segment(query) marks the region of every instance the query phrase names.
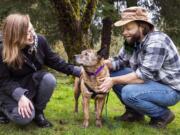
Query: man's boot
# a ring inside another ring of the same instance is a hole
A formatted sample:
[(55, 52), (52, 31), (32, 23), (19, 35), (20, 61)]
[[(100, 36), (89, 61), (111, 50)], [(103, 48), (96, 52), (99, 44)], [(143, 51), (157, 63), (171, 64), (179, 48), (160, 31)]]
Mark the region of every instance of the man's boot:
[(175, 116), (173, 112), (169, 111), (167, 113), (160, 117), (156, 117), (152, 118), (151, 119), (149, 123), (150, 126), (156, 128), (166, 128), (166, 126), (174, 120)]
[(123, 115), (119, 116), (115, 116), (114, 119), (114, 120), (119, 121), (133, 122), (144, 121), (145, 120), (144, 115), (143, 115), (139, 113), (134, 110), (130, 109), (126, 109), (125, 113)]

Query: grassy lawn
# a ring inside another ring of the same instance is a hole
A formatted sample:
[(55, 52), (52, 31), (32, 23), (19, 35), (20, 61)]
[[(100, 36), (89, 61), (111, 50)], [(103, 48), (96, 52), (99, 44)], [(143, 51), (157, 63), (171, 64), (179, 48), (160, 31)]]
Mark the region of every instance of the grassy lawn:
[(146, 117), (146, 121), (143, 123), (133, 123), (117, 122), (113, 120), (114, 116), (122, 114), (125, 110), (114, 93), (110, 91), (110, 94), (107, 106), (107, 110), (106, 112), (106, 105), (103, 112), (104, 123), (103, 124), (103, 128), (100, 129), (95, 127), (95, 122), (94, 103), (92, 99), (90, 109), (90, 124), (89, 128), (85, 129), (82, 128), (83, 114), (82, 112), (81, 99), (79, 101), (79, 113), (74, 115), (73, 108), (74, 110), (73, 85), (69, 81), (68, 77), (58, 77), (57, 86), (51, 99), (45, 111), (47, 118), (54, 124), (53, 128), (42, 129), (37, 127), (33, 122), (25, 127), (21, 127), (13, 123), (10, 123), (6, 125), (0, 125), (0, 135), (24, 135), (22, 134), (31, 135), (120, 135), (118, 134), (125, 135), (180, 135), (180, 103), (175, 106), (171, 107), (172, 111), (176, 114), (176, 119), (170, 124), (169, 124), (167, 129), (160, 130), (149, 127), (147, 123), (148, 123), (149, 119), (150, 118)]

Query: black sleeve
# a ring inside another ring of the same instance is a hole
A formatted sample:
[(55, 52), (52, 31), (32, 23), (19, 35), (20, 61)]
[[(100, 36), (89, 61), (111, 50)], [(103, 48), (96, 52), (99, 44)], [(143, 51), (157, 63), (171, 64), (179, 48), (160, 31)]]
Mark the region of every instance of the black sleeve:
[(25, 91), (28, 91), (25, 89), (21, 88), (20, 84), (17, 82), (12, 80), (14, 79), (10, 76), (10, 74), (9, 70), (6, 65), (6, 64), (3, 63), (2, 59), (2, 55), (0, 55), (0, 89), (1, 93), (3, 93), (7, 95), (11, 96), (16, 100), (18, 101), (20, 99), (21, 95), (23, 95)]
[(11, 95), (12, 95), (13, 91), (17, 88), (20, 87), (19, 83), (15, 81), (14, 82), (10, 75), (9, 71), (6, 65), (3, 63), (1, 57), (0, 59), (0, 90), (3, 90), (6, 94)]
[(47, 66), (60, 72), (62, 72), (68, 75), (70, 74), (76, 76), (78, 76), (79, 78), (80, 74), (81, 68), (73, 65), (69, 63), (68, 63), (60, 57), (57, 53), (53, 52), (51, 48), (49, 46), (47, 42), (44, 37), (40, 36), (38, 39), (40, 43), (41, 46), (42, 44), (45, 56), (45, 63)]

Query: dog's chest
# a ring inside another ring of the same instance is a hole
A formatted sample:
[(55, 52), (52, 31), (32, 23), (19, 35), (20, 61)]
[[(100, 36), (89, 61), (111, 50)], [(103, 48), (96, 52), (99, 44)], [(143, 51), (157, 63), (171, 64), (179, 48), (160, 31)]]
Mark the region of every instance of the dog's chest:
[(84, 79), (84, 82), (90, 86), (91, 88), (96, 89), (97, 86), (100, 85), (99, 82), (96, 77), (92, 76), (89, 77)]

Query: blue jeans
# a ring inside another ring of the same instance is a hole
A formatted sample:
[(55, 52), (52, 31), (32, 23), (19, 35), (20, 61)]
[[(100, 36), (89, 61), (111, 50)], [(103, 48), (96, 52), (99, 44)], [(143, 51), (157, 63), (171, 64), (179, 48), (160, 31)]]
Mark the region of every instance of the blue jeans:
[[(180, 92), (177, 91), (173, 89), (167, 85), (162, 84), (154, 81), (146, 81), (145, 83), (141, 84), (136, 84), (118, 85), (114, 85), (113, 88), (114, 91), (120, 100), (127, 106), (135, 110), (141, 114), (145, 114), (151, 117), (160, 117), (164, 115), (169, 112), (168, 106), (171, 106), (176, 104), (180, 99)], [(124, 75), (133, 71), (129, 68), (124, 68), (124, 69), (114, 72), (111, 73), (111, 77), (115, 76), (119, 76)]]

